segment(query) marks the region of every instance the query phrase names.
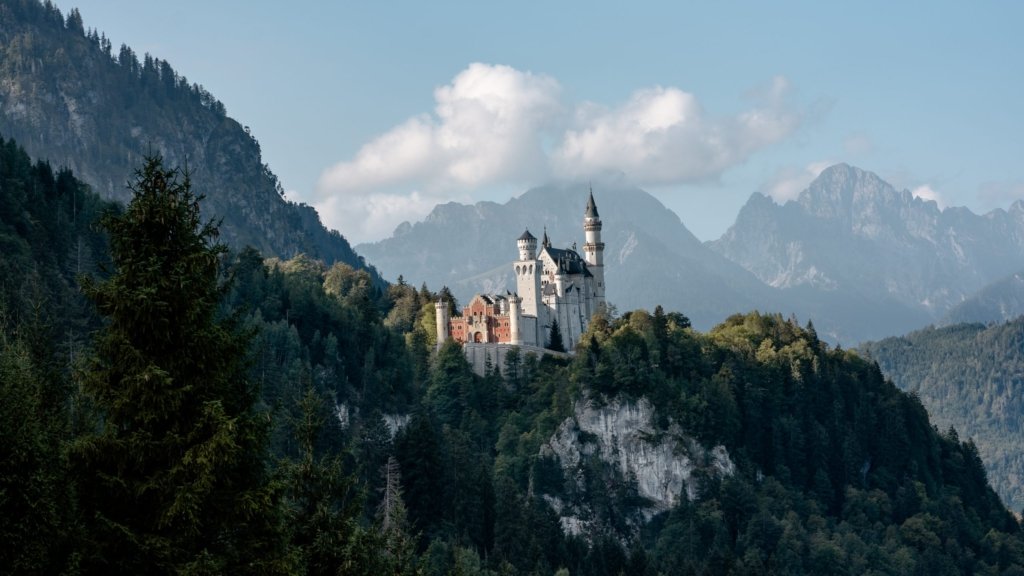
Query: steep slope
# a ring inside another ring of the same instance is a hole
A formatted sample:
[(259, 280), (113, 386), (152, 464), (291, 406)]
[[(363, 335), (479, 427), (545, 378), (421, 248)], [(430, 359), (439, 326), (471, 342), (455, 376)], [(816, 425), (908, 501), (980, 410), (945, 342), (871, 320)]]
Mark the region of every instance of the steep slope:
[(903, 336), (865, 344), (862, 349), (868, 356), (877, 361), (884, 374), (902, 389), (915, 392), (928, 411), (933, 422), (941, 429), (956, 428), (962, 437), (973, 439), (986, 466), (994, 488), (1013, 510), (1024, 508), (1024, 438), (1021, 434), (1021, 421), (1024, 414), (1024, 318), (986, 328), (980, 324), (962, 324), (941, 328), (929, 328)]
[(115, 55), (109, 41), (94, 30), (87, 33), (76, 9), (64, 18), (56, 7), (33, 0), (14, 0), (0, 4), (0, 132), (19, 141), (32, 157), (67, 166), (103, 197), (125, 201), (130, 195), (125, 185), (145, 154), (160, 153), (166, 165), (189, 167), (197, 192), (206, 196), (206, 215), (222, 219), (222, 239), (233, 247), (252, 245), (265, 254), (286, 257), (302, 252), (330, 262), (339, 261), (366, 267), (341, 234), (324, 229), (312, 207), (283, 200), (277, 179), (262, 161), (258, 141), (235, 120), (227, 116), (223, 105), (204, 89), (179, 76), (167, 62), (145, 55), (141, 64), (132, 50), (124, 45)]
[[(651, 195), (637, 188), (598, 184), (593, 191), (602, 217), (608, 300), (623, 311), (641, 307), (653, 308), (657, 304), (687, 313), (698, 327), (709, 327), (734, 311), (772, 306), (774, 293), (749, 273), (704, 247), (674, 214)], [(502, 291), (514, 285), (510, 264), (517, 256), (515, 240), (527, 228), (539, 237), (545, 228), (555, 246), (583, 245), (582, 223), (588, 188), (581, 184), (558, 184), (532, 189), (504, 204), (481, 202), (471, 206), (454, 203), (437, 206), (423, 222), (399, 225), (392, 238), (356, 247), (379, 267), (386, 278), (402, 274), (406, 281), (417, 284), (424, 280), (431, 286), (448, 285), (461, 302), (466, 302), (475, 292)]]
[(886, 329), (902, 332), (938, 318), (981, 287), (1024, 266), (1024, 204), (1016, 203), (1008, 211), (998, 210), (979, 216), (962, 207), (940, 210), (936, 204), (914, 197), (908, 190), (900, 192), (874, 174), (842, 163), (827, 169), (795, 200), (780, 206), (756, 192), (741, 211), (734, 225), (710, 247), (747, 269), (769, 285), (784, 289), (809, 288), (826, 310), (852, 300), (870, 303), (861, 313), (878, 316), (881, 321), (894, 315)]

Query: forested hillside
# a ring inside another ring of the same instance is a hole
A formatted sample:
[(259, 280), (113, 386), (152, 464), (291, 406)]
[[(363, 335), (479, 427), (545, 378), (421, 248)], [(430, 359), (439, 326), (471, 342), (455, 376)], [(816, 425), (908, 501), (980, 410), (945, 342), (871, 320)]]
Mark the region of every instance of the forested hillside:
[(963, 324), (939, 328), (929, 328), (903, 336), (866, 344), (863, 348), (868, 356), (878, 362), (884, 374), (902, 389), (915, 394), (927, 409), (934, 423), (942, 429), (955, 428), (963, 438), (973, 439), (986, 466), (993, 486), (1012, 509), (1020, 511), (1024, 504), (1024, 438), (1022, 434), (1022, 416), (1024, 412), (1024, 317), (996, 325)]
[(30, 339), (33, 346), (52, 346), (69, 360), (82, 348), (88, 332), (96, 323), (96, 314), (80, 295), (75, 277), (79, 274), (97, 272), (109, 259), (105, 234), (94, 225), (101, 214), (121, 210), (116, 203), (104, 201), (94, 194), (67, 169), (54, 170), (47, 162), (33, 162), (17, 142), (0, 138), (0, 302), (1, 322), (9, 327), (21, 326), (23, 335)]
[(941, 323), (945, 325), (963, 323), (1000, 323), (1014, 319), (1024, 314), (1024, 272), (1017, 272), (991, 283), (950, 310)]
[(48, 160), (58, 167), (69, 167), (101, 197), (125, 201), (130, 197), (125, 186), (145, 155), (158, 153), (176, 166), (187, 166), (195, 179), (197, 193), (206, 196), (205, 215), (223, 219), (220, 229), (222, 240), (238, 250), (249, 244), (269, 256), (291, 257), (301, 252), (328, 262), (341, 261), (358, 268), (367, 266), (338, 232), (325, 230), (312, 206), (287, 201), (276, 177), (262, 159), (259, 143), (246, 127), (227, 115), (224, 105), (205, 89), (176, 72), (169, 62), (148, 54), (137, 54), (128, 46), (115, 47), (95, 29), (87, 30), (79, 11), (72, 9), (65, 17), (52, 3), (35, 0), (6, 0), (0, 4), (0, 133), (16, 139), (34, 159)]
[[(920, 402), (886, 382), (874, 364), (821, 342), (813, 330), (775, 315), (736, 315), (706, 334), (692, 330), (686, 316), (657, 309), (595, 319), (575, 359), (515, 357), (481, 377), (471, 371), (456, 343), (433, 350), (431, 321), (437, 293), (399, 283), (381, 294), (365, 271), (304, 258), (265, 260), (253, 249), (230, 255), (215, 242), (215, 229), (202, 218), (189, 179), (149, 158), (136, 178), (132, 203), (101, 218), (111, 246), (109, 274), (84, 271), (83, 294), (100, 323), (82, 352), (72, 360), (60, 352), (60, 335), (32, 341), (31, 301), (11, 303), (0, 346), (0, 564), (18, 573), (567, 574), (791, 573), (1018, 574), (1024, 565), (1024, 543), (1018, 523), (988, 486), (974, 445), (933, 429)], [(590, 419), (639, 422), (634, 445), (653, 448), (647, 455), (615, 452), (621, 441)], [(35, 250), (32, 225), (7, 230), (5, 234)], [(59, 274), (40, 281), (66, 282)]]

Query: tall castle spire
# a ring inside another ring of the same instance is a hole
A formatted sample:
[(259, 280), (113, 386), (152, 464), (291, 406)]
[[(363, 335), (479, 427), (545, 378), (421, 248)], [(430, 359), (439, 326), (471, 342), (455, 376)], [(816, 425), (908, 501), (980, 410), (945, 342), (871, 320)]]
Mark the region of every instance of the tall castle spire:
[(605, 299), (605, 289), (603, 267), (603, 254), (605, 246), (601, 239), (602, 224), (591, 187), (583, 221), (586, 241), (584, 245), (584, 258), (594, 278), (593, 292), (595, 301), (599, 306), (603, 306)]

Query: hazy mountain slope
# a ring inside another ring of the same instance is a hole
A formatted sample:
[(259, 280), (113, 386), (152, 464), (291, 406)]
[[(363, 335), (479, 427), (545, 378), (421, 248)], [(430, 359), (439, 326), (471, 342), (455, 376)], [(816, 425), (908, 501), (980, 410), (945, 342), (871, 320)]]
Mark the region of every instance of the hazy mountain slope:
[(962, 324), (941, 328), (929, 328), (898, 337), (865, 344), (862, 348), (869, 357), (877, 361), (884, 374), (902, 389), (915, 392), (930, 413), (931, 420), (942, 430), (955, 426), (961, 436), (975, 440), (994, 487), (1011, 509), (1020, 510), (1024, 505), (1024, 437), (1021, 433), (1024, 414), (1024, 318), (990, 327), (979, 324)]
[(989, 323), (1006, 321), (1024, 315), (1024, 272), (1017, 272), (992, 283), (983, 288), (966, 300), (952, 308), (942, 320), (942, 324), (951, 324), (971, 322)]
[(0, 132), (19, 141), (34, 158), (47, 159), (59, 166), (68, 166), (102, 196), (122, 200), (129, 198), (125, 185), (146, 153), (162, 153), (166, 165), (189, 166), (196, 191), (207, 196), (204, 208), (209, 215), (222, 219), (222, 239), (232, 246), (252, 245), (267, 255), (290, 257), (300, 251), (325, 260), (364, 265), (342, 236), (324, 229), (312, 207), (284, 201), (276, 178), (262, 160), (259, 144), (237, 121), (226, 115), (223, 105), (202, 88), (179, 76), (168, 63), (145, 56), (141, 61), (129, 48), (113, 49), (108, 40), (93, 31), (86, 33), (76, 10), (64, 19), (56, 8), (32, 0), (11, 0), (0, 4)]
[[(658, 304), (688, 314), (697, 326), (708, 327), (736, 311), (773, 307), (774, 293), (749, 273), (706, 248), (685, 227), (676, 215), (649, 194), (637, 188), (597, 185), (593, 191), (603, 223), (608, 300), (623, 311), (640, 307), (652, 308)], [(555, 247), (571, 246), (575, 241), (581, 249), (583, 241), (582, 219), (588, 191), (585, 184), (548, 186), (532, 189), (504, 204), (481, 202), (471, 206), (453, 203), (437, 206), (423, 222), (399, 225), (392, 238), (356, 247), (390, 279), (403, 275), (406, 281), (417, 284), (425, 280), (431, 287), (449, 286), (460, 301), (465, 302), (476, 292), (511, 289), (514, 285), (510, 264), (517, 256), (515, 240), (527, 228), (539, 238), (546, 228)]]
[(825, 311), (859, 299), (870, 303), (865, 313), (877, 313), (870, 304), (875, 301), (892, 312), (879, 315), (881, 322), (896, 311), (911, 324), (889, 320), (890, 326), (900, 333), (941, 317), (952, 307), (983, 286), (1024, 266), (1024, 204), (1016, 203), (1008, 211), (998, 210), (979, 216), (964, 208), (939, 209), (935, 203), (916, 198), (908, 191), (898, 191), (873, 173), (840, 163), (827, 169), (795, 200), (780, 206), (765, 196), (755, 192), (739, 214), (734, 225), (710, 247), (757, 275), (763, 281), (780, 289), (812, 288)]

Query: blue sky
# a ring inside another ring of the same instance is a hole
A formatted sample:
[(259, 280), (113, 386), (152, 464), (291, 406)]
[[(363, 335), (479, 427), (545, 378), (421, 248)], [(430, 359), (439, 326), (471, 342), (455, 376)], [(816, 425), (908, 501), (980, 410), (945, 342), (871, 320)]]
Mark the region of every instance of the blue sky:
[(656, 194), (702, 240), (719, 237), (754, 190), (783, 201), (796, 195), (822, 167), (841, 160), (878, 173), (895, 185), (948, 206), (966, 205), (978, 213), (1024, 198), (1024, 34), (1024, 2), (902, 2), (531, 3), (435, 2), (244, 2), (117, 0), (57, 0), (62, 11), (78, 6), (87, 27), (104, 31), (112, 41), (169, 61), (178, 72), (208, 88), (260, 141), (265, 159), (293, 198), (319, 207), (323, 220), (356, 242), (384, 238), (400, 221), (421, 219), (436, 202), (505, 199), (553, 179), (594, 180), (596, 195), (606, 174), (619, 174)]

